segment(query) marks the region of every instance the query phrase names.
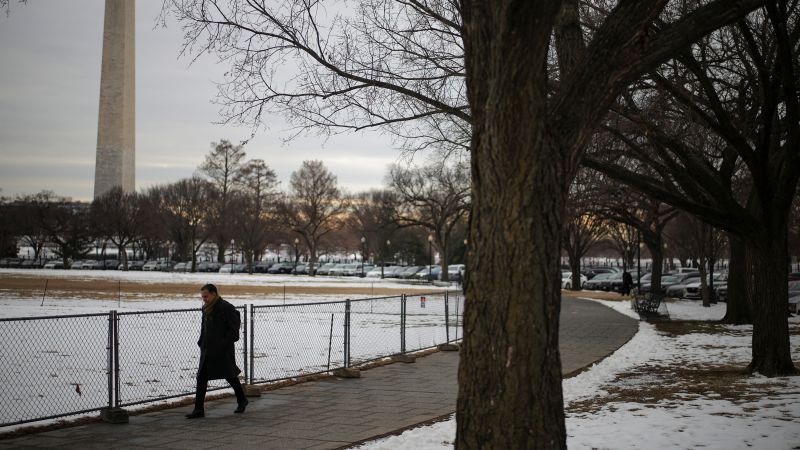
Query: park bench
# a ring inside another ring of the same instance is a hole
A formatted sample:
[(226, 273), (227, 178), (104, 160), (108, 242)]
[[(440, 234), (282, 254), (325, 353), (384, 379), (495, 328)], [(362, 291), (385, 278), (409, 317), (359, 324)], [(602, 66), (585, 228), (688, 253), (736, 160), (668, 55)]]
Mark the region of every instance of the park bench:
[(637, 312), (641, 319), (645, 320), (655, 318), (660, 316), (659, 311), (663, 299), (663, 295), (654, 295), (650, 292), (645, 294), (637, 294), (633, 297), (631, 306), (633, 310)]

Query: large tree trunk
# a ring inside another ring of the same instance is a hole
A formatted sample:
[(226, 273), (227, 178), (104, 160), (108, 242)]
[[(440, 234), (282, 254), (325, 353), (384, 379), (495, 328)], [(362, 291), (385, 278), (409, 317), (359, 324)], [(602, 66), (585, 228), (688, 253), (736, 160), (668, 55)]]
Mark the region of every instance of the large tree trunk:
[(440, 250), (441, 248), (440, 257), (441, 274), (440, 277), (441, 281), (449, 281), (448, 264), (447, 252), (448, 248), (447, 243), (449, 237), (445, 237), (440, 244)]
[(581, 283), (580, 262), (580, 255), (577, 254), (577, 252), (568, 252), (568, 257), (571, 270), (571, 290), (577, 291), (582, 289)]
[(748, 276), (749, 270), (747, 270), (744, 244), (741, 239), (730, 233), (728, 235), (730, 254), (730, 258), (727, 284), (726, 313), (721, 322), (727, 324), (739, 325), (748, 324), (753, 324), (752, 319), (750, 303), (750, 298), (747, 294), (747, 283), (752, 278)]
[(225, 257), (225, 252), (227, 248), (228, 243), (226, 238), (220, 238), (222, 239), (217, 239), (215, 243), (217, 247), (217, 262), (221, 264), (226, 264)]
[(663, 259), (664, 259), (661, 239), (657, 241), (646, 239), (644, 241), (652, 257), (651, 286), (651, 295), (654, 297), (658, 297), (662, 295), (662, 290), (661, 286), (663, 270)]
[(127, 271), (128, 269), (128, 262), (127, 253), (125, 245), (118, 245), (118, 250), (119, 260), (123, 267), (123, 270)]
[(567, 168), (568, 158), (549, 133), (559, 132), (546, 127), (547, 49), (558, 2), (503, 3), (463, 1), (468, 95), (473, 118), (471, 147), (472, 199), (463, 346), (459, 366), (456, 447), (466, 449), (566, 448), (566, 442), (558, 336), (560, 305), (560, 246), (567, 189), (575, 174)]
[(752, 360), (748, 367), (751, 372), (756, 372), (769, 377), (794, 374), (798, 371), (794, 366), (791, 358), (788, 325), (788, 289), (787, 282), (788, 276), (786, 263), (787, 253), (787, 244), (785, 231), (767, 230), (758, 237), (754, 236), (747, 243), (747, 251), (752, 263), (753, 283), (752, 309), (753, 315)]

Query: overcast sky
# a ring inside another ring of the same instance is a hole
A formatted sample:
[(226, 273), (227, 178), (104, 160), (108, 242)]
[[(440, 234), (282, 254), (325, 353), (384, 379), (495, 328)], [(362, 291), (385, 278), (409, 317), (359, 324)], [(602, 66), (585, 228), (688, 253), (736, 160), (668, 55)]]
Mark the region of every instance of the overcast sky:
[[(23, 6), (12, 0), (10, 16), (0, 15), (0, 195), (38, 192), (45, 189), (78, 199), (91, 199), (93, 188), (104, 8), (104, 0), (30, 0)], [(178, 58), (182, 37), (180, 29), (174, 21), (166, 29), (155, 26), (161, 0), (138, 0), (136, 9), (136, 189), (192, 175), (215, 140), (226, 139), (236, 142), (249, 138), (250, 128), (217, 125), (219, 106), (212, 103), (216, 93), (215, 81), (221, 81), (226, 68), (209, 56), (189, 66), (188, 58)], [(352, 192), (381, 186), (387, 165), (397, 161), (400, 155), (389, 138), (375, 133), (354, 134), (331, 138), (327, 142), (315, 137), (298, 139), (286, 144), (282, 141), (290, 134), (280, 118), (271, 118), (266, 131), (261, 131), (245, 146), (248, 158), (261, 158), (276, 171), (284, 188), (291, 173), (306, 159), (321, 159), (338, 178), (341, 185)]]

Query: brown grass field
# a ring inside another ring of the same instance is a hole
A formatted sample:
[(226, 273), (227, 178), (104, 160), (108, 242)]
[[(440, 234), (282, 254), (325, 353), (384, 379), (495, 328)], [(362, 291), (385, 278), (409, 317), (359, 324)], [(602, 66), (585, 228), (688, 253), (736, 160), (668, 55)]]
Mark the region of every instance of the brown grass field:
[[(190, 298), (199, 296), (199, 284), (183, 283), (157, 283), (95, 279), (65, 278), (48, 278), (4, 273), (0, 276), (0, 295), (5, 295), (24, 298), (43, 296), (47, 284), (47, 295), (86, 299), (109, 300), (134, 298), (142, 301), (151, 295), (154, 299), (163, 297), (182, 298)], [(219, 283), (218, 287), (222, 296), (275, 296), (285, 294), (290, 295), (364, 295), (387, 296), (409, 293), (418, 289), (377, 287), (366, 286), (362, 287), (309, 286), (285, 286), (277, 284), (253, 285), (226, 285)], [(605, 300), (628, 300), (616, 293), (580, 291), (565, 291), (561, 292), (563, 297), (584, 298), (593, 298)], [(443, 288), (431, 286), (431, 291), (439, 291)]]

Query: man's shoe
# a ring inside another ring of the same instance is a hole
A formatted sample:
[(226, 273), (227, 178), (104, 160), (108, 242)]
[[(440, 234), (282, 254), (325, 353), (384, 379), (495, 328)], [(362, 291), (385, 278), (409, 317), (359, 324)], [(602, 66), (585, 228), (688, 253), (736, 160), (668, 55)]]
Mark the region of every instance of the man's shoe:
[(236, 413), (242, 413), (245, 411), (246, 407), (249, 403), (249, 401), (245, 399), (243, 403), (239, 403), (237, 409), (233, 412)]
[(189, 419), (201, 418), (204, 417), (204, 411), (202, 410), (194, 410), (190, 413), (185, 415), (186, 418)]

